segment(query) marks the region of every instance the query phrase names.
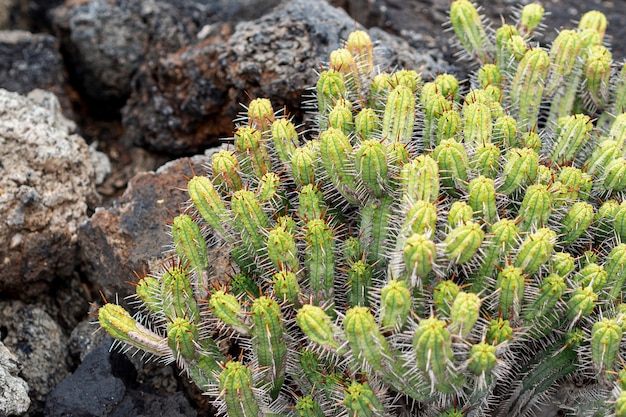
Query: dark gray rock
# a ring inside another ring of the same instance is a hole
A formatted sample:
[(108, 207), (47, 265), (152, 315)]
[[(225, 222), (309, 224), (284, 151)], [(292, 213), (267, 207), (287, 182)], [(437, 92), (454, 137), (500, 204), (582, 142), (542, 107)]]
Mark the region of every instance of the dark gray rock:
[[(232, 119), (242, 110), (241, 103), (248, 103), (251, 98), (266, 97), (271, 99), (276, 109), (284, 108), (296, 114), (301, 110), (302, 95), (316, 82), (316, 73), (331, 51), (339, 47), (355, 27), (355, 21), (342, 10), (331, 6), (323, 0), (295, 0), (286, 2), (273, 11), (254, 21), (239, 23), (228, 39), (213, 31), (208, 31), (207, 37), (177, 52), (142, 65), (133, 81), (133, 91), (122, 113), (127, 137), (138, 144), (161, 152), (180, 153), (191, 153), (215, 144), (218, 138), (231, 135), (233, 128)], [(393, 36), (378, 32), (379, 49), (387, 52), (388, 63), (402, 67), (422, 68), (433, 73), (444, 69), (439, 61), (412, 48), (404, 41)]]
[(0, 31), (0, 87), (12, 92), (24, 94), (38, 88), (47, 90), (56, 94), (66, 115), (71, 115), (71, 107), (69, 98), (65, 91), (64, 84), (64, 75), (63, 61), (58, 49), (58, 44), (56, 38), (50, 35), (41, 33), (35, 34), (24, 31), (14, 30), (16, 31)]
[(42, 411), (47, 396), (61, 380), (68, 375), (67, 358), (67, 339), (59, 325), (40, 307), (33, 305), (26, 305), (20, 302), (10, 301), (0, 303), (0, 321), (7, 329), (7, 334), (3, 342), (14, 353), (22, 367), (20, 375), (28, 384), (31, 403), (28, 413), (29, 416), (35, 416)]
[[(206, 24), (243, 18), (238, 13), (247, 6), (267, 3), (271, 5), (273, 1), (255, 2), (250, 0), (230, 2), (226, 1), (206, 2), (190, 0), (163, 1), (153, 0), (120, 0), (116, 1), (95, 0), (84, 2), (67, 2), (53, 11), (53, 26), (62, 43), (62, 48), (68, 60), (68, 69), (74, 85), (95, 113), (107, 115), (118, 111), (130, 93), (132, 77), (142, 62), (157, 59), (188, 45), (194, 41), (199, 30)], [(263, 12), (263, 7), (249, 7), (256, 13)]]
[(171, 396), (157, 394), (137, 382), (137, 371), (125, 355), (110, 350), (112, 339), (108, 336), (85, 357), (82, 363), (73, 374), (60, 382), (47, 398), (44, 417), (123, 417), (132, 416), (155, 417), (165, 415), (175, 417), (194, 417), (198, 414), (180, 392)]

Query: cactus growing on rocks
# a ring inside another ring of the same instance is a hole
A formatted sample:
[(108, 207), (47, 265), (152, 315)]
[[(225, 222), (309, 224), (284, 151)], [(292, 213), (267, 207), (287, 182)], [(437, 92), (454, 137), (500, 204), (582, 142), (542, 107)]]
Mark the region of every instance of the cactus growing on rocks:
[[(134, 318), (118, 305), (106, 304), (99, 310), (99, 324), (120, 341), (169, 362), (175, 361), (196, 384), (212, 396), (221, 415), (238, 416), (525, 416), (554, 401), (574, 415), (624, 416), (625, 308), (622, 301), (626, 267), (626, 183), (624, 149), (626, 138), (626, 69), (617, 70), (603, 42), (605, 19), (594, 11), (582, 17), (578, 29), (561, 32), (549, 49), (531, 45), (544, 9), (535, 4), (522, 8), (517, 25), (504, 25), (492, 34), (468, 0), (455, 0), (451, 6), (451, 25), (463, 46), (479, 65), (466, 92), (456, 78), (445, 73), (426, 83), (415, 71), (377, 72), (375, 49), (365, 31), (352, 32), (344, 48), (333, 53), (314, 90), (317, 119), (307, 138), (289, 119), (274, 112), (268, 99), (252, 100), (234, 135), (234, 148), (213, 154), (208, 176), (196, 176), (188, 182), (189, 206), (172, 223), (173, 260), (138, 282), (136, 294), (143, 308)], [(230, 277), (214, 277), (206, 256), (209, 244), (231, 251), (235, 273)], [(577, 394), (563, 394), (571, 385)]]

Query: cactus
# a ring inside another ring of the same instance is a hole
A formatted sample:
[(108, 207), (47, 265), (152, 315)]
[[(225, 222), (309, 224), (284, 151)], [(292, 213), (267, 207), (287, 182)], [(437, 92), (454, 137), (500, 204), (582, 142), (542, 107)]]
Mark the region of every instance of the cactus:
[[(464, 96), (456, 78), (446, 73), (428, 81), (412, 70), (376, 73), (373, 44), (364, 30), (352, 33), (343, 48), (333, 52), (315, 87), (317, 109), (315, 126), (304, 134), (266, 99), (253, 100), (238, 121), (232, 148), (213, 155), (209, 174), (188, 180), (189, 208), (174, 219), (171, 230), (174, 252), (164, 268), (145, 277), (136, 285), (136, 298), (143, 307), (134, 317), (117, 304), (100, 307), (98, 323), (120, 342), (144, 351), (166, 363), (175, 362), (214, 402), (220, 416), (523, 416), (536, 414), (557, 390), (584, 379), (580, 394), (562, 404), (567, 415), (626, 416), (625, 317), (626, 241), (625, 70), (616, 66), (603, 39), (607, 20), (596, 11), (584, 14), (577, 29), (562, 30), (548, 49), (537, 45), (544, 9), (535, 3), (521, 8), (518, 22), (492, 30), (469, 0), (456, 0), (451, 3), (450, 24), (477, 69)], [(217, 241), (232, 249), (233, 277), (214, 277), (206, 254)], [(227, 356), (234, 340), (240, 353), (236, 361)]]

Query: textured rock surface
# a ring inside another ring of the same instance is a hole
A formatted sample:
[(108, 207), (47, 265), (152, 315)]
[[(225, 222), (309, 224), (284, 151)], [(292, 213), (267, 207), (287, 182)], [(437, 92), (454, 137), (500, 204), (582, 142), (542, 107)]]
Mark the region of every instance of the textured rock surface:
[(87, 355), (82, 363), (72, 375), (60, 382), (48, 397), (44, 413), (48, 417), (60, 417), (64, 416), (83, 417), (172, 416), (172, 417), (193, 416), (198, 415), (181, 393), (168, 396), (155, 393), (145, 386), (138, 384), (136, 371), (132, 363), (122, 354), (110, 351), (112, 340), (107, 336), (100, 344)]
[(30, 401), (28, 394), (28, 385), (23, 379), (17, 376), (20, 370), (21, 366), (16, 356), (0, 341), (0, 415), (2, 416), (23, 414), (29, 409)]
[(80, 227), (79, 244), (83, 271), (89, 280), (104, 291), (104, 295), (111, 300), (120, 299), (134, 292), (134, 288), (128, 283), (136, 280), (134, 274), (157, 269), (164, 260), (162, 252), (170, 243), (168, 233), (168, 222), (181, 208), (181, 203), (187, 199), (185, 188), (186, 178), (191, 176), (192, 172), (201, 173), (205, 172), (202, 164), (207, 162), (207, 158), (202, 156), (191, 158), (182, 158), (164, 166), (157, 171), (139, 174), (131, 180), (125, 193), (109, 209), (97, 209), (93, 216)]
[[(185, 49), (142, 65), (134, 79), (132, 93), (122, 113), (127, 136), (140, 145), (164, 152), (177, 153), (193, 152), (215, 143), (216, 138), (232, 135), (232, 120), (241, 109), (240, 103), (245, 103), (256, 97), (269, 97), (277, 108), (284, 106), (291, 112), (299, 112), (302, 96), (308, 87), (314, 84), (316, 76), (315, 72), (331, 50), (336, 49), (355, 27), (355, 21), (342, 10), (330, 6), (324, 1), (295, 0), (287, 2), (255, 21), (238, 23), (234, 32), (227, 40), (215, 33)], [(380, 34), (381, 49), (387, 50), (389, 61), (402, 67), (423, 68), (428, 72), (444, 71), (443, 62), (436, 66), (433, 57), (425, 58), (405, 43), (403, 51), (395, 50), (395, 44), (386, 43), (390, 37)]]
[(76, 126), (62, 116), (55, 95), (37, 89), (26, 97), (0, 89), (0, 215), (1, 219), (0, 236), (0, 261), (3, 267), (3, 273), (0, 277), (0, 292), (25, 299), (39, 295), (55, 277), (69, 277), (74, 270), (78, 226), (87, 218), (88, 203), (97, 200), (92, 181), (94, 173), (86, 144), (79, 136), (72, 134)]
[(47, 34), (34, 34), (29, 32), (15, 30), (17, 31), (4, 31), (0, 37), (0, 87), (10, 91), (25, 94), (36, 88), (46, 89), (56, 94), (60, 101), (65, 114), (71, 114), (70, 100), (64, 89), (64, 69), (56, 38)]
[(59, 325), (42, 309), (33, 305), (27, 305), (19, 302), (0, 302), (0, 321), (7, 329), (7, 335), (3, 342), (6, 346), (13, 351), (22, 367), (20, 375), (28, 384), (31, 403), (28, 413), (33, 416), (42, 411), (47, 395), (53, 390), (56, 385), (68, 375), (67, 358), (67, 339)]
[[(235, 17), (240, 9), (256, 2), (246, 1), (234, 1), (201, 2), (190, 0), (163, 1), (147, 0), (125, 0), (114, 2), (103, 0), (81, 2), (67, 2), (54, 11), (53, 25), (62, 42), (63, 49), (70, 63), (69, 70), (76, 87), (90, 105), (95, 105), (93, 111), (109, 113), (114, 112), (123, 105), (130, 92), (132, 76), (144, 60), (156, 59), (191, 43), (202, 26)], [(252, 7), (257, 14), (262, 9)]]

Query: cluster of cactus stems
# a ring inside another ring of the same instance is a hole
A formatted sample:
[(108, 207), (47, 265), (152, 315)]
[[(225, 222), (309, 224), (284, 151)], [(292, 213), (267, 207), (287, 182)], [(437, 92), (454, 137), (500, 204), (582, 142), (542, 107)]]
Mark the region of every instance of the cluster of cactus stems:
[[(540, 412), (547, 402), (562, 408), (567, 415), (626, 417), (626, 304), (622, 304), (626, 275), (626, 66), (614, 63), (603, 39), (607, 21), (600, 12), (586, 12), (575, 29), (560, 31), (551, 45), (541, 48), (535, 39), (544, 10), (535, 3), (520, 9), (516, 23), (491, 29), (468, 0), (451, 3), (450, 26), (477, 69), (466, 84), (449, 74), (440, 74), (427, 83), (413, 70), (382, 71), (367, 32), (353, 31), (342, 48), (333, 52), (314, 89), (315, 125), (304, 132), (266, 99), (253, 99), (235, 130), (233, 149), (214, 153), (206, 176), (195, 176), (188, 182), (189, 208), (173, 219), (171, 261), (138, 282), (135, 295), (142, 308), (133, 316), (117, 304), (106, 304), (98, 310), (100, 325), (119, 341), (178, 366), (213, 398), (220, 414), (234, 417), (271, 416), (522, 416)], [(209, 246), (232, 253), (233, 276), (213, 276), (207, 253)]]

